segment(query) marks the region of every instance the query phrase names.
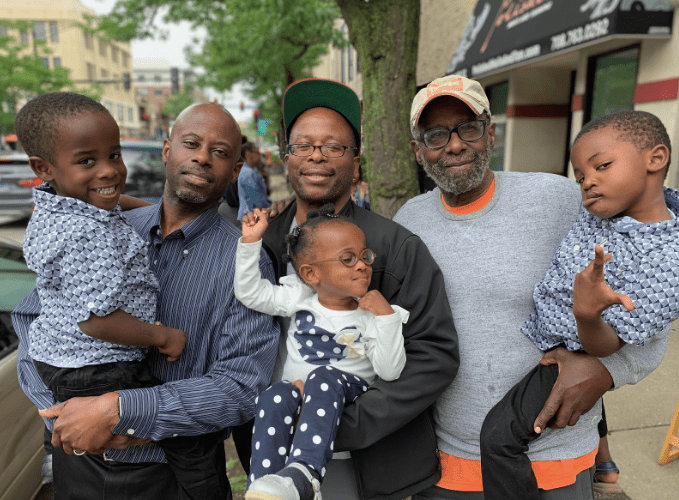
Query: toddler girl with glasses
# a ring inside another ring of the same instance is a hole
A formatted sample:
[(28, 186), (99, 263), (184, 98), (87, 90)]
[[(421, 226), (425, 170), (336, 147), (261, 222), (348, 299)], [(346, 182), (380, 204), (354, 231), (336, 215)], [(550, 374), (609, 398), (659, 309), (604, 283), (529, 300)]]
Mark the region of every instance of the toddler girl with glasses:
[(257, 209), (243, 218), (241, 239), (238, 244), (235, 281), (235, 296), (247, 307), (263, 313), (291, 318), (286, 342), (287, 356), (283, 370), (283, 380), (274, 384), (258, 397), (253, 434), (250, 482), (245, 498), (249, 500), (320, 500), (320, 484), (325, 474), (325, 468), (333, 454), (333, 445), (344, 406), (366, 391), (376, 376), (388, 381), (397, 379), (406, 364), (401, 325), (407, 322), (409, 313), (400, 307), (390, 305), (378, 290), (369, 290), (375, 253), (366, 247), (365, 234), (349, 219), (335, 214), (333, 205), (327, 205), (317, 212), (309, 212), (307, 220), (286, 236), (287, 256), (296, 271), (295, 275), (282, 277), (278, 286), (262, 279), (258, 266), (262, 237), (268, 225), (268, 210)]

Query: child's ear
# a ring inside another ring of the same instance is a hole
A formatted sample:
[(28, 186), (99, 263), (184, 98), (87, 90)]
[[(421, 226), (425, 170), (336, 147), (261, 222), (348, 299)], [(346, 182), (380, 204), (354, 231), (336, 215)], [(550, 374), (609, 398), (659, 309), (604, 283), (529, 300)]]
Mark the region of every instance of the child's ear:
[(667, 166), (670, 155), (669, 149), (663, 144), (658, 144), (650, 150), (649, 154), (648, 173), (654, 173), (662, 170)]
[(313, 267), (313, 266), (306, 264), (302, 264), (299, 268), (298, 272), (302, 280), (308, 285), (312, 287), (316, 286), (318, 284), (319, 280), (318, 276)]
[(46, 182), (51, 182), (54, 178), (52, 173), (53, 165), (49, 162), (39, 157), (35, 156), (31, 156), (29, 159), (29, 163), (36, 176), (42, 180)]

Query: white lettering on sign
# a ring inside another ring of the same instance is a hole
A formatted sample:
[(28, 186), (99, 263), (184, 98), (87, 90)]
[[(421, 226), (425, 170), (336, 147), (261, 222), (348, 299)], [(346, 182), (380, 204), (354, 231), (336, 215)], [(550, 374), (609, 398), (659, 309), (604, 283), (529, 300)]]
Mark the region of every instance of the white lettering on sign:
[(551, 51), (555, 51), (562, 50), (571, 46), (580, 44), (585, 42), (608, 34), (609, 30), (610, 22), (608, 18), (604, 18), (597, 21), (564, 32), (551, 37)]

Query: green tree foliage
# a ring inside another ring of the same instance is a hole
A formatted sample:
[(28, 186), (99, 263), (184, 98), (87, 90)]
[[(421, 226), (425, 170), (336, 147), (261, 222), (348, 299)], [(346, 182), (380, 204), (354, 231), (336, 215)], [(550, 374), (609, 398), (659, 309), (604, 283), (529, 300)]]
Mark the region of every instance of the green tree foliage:
[(31, 52), (28, 45), (11, 35), (21, 32), (31, 33), (33, 28), (32, 23), (21, 21), (12, 22), (4, 19), (0, 24), (8, 29), (8, 36), (0, 36), (0, 134), (12, 133), (18, 105), (38, 95), (55, 91), (76, 91), (97, 99), (101, 94), (101, 88), (95, 86), (85, 89), (76, 89), (74, 83), (69, 76), (69, 70), (65, 68), (58, 68), (50, 69), (45, 66), (43, 59), (48, 57), (51, 52), (45, 45), (44, 41), (34, 40), (33, 48)]
[(174, 120), (178, 116), (180, 112), (188, 106), (194, 103), (194, 99), (190, 92), (185, 90), (185, 91), (178, 92), (167, 98), (162, 107), (162, 114)]
[(328, 0), (190, 0), (179, 2), (172, 0), (118, 0), (111, 13), (103, 18), (99, 26), (113, 38), (127, 40), (164, 35), (154, 24), (154, 20), (161, 19), (168, 23), (186, 20), (195, 28), (204, 28), (207, 36), (202, 46), (194, 39), (188, 49), (190, 63), (205, 70), (197, 84), (212, 87), (219, 91), (229, 90), (236, 82), (244, 81), (248, 83), (250, 97), (259, 103), (261, 116), (279, 123), (282, 94), (287, 85), (298, 79), (310, 76), (310, 70), (328, 50), (328, 43), (345, 44), (339, 31), (333, 29), (333, 20), (340, 15), (336, 4)]

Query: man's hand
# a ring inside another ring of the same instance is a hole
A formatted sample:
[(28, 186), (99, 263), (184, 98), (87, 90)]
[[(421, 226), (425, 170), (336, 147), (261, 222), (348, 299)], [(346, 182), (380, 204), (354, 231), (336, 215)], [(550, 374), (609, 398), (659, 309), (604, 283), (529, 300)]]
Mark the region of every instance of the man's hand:
[(243, 216), (241, 228), (242, 230), (242, 239), (243, 243), (253, 243), (260, 240), (268, 227), (268, 217), (271, 209), (263, 209), (255, 208), (253, 212), (249, 212)]
[(599, 317), (605, 309), (616, 304), (622, 304), (629, 312), (634, 309), (633, 301), (626, 295), (615, 292), (605, 281), (603, 270), (604, 264), (612, 259), (612, 254), (604, 254), (603, 248), (599, 245), (595, 245), (595, 257), (585, 269), (576, 275), (574, 282), (573, 295), (573, 312), (574, 316), (588, 320)]
[(358, 305), (361, 309), (369, 312), (377, 316), (394, 314), (394, 310), (388, 302), (378, 290), (369, 290), (364, 296), (359, 299)]
[(62, 447), (67, 454), (73, 454), (73, 450), (83, 451), (94, 454), (101, 454), (107, 449), (114, 436), (111, 431), (119, 421), (118, 408), (118, 393), (113, 392), (95, 397), (73, 398), (63, 403), (60, 403), (39, 412), (40, 416), (46, 418), (58, 418), (55, 422), (52, 437), (52, 444), (57, 447)]
[(568, 425), (572, 426), (576, 424), (581, 415), (589, 411), (595, 404), (613, 385), (612, 377), (602, 363), (596, 358), (587, 354), (571, 352), (564, 348), (558, 348), (545, 354), (540, 363), (545, 366), (555, 364), (559, 366), (559, 374), (556, 382), (544, 406), (534, 424), (535, 432), (540, 433), (548, 424), (552, 428), (561, 429)]
[(269, 217), (270, 219), (275, 217), (287, 207), (291, 203), (295, 200), (295, 195), (289, 197), (284, 200), (281, 200), (273, 202), (270, 208), (270, 212)]

